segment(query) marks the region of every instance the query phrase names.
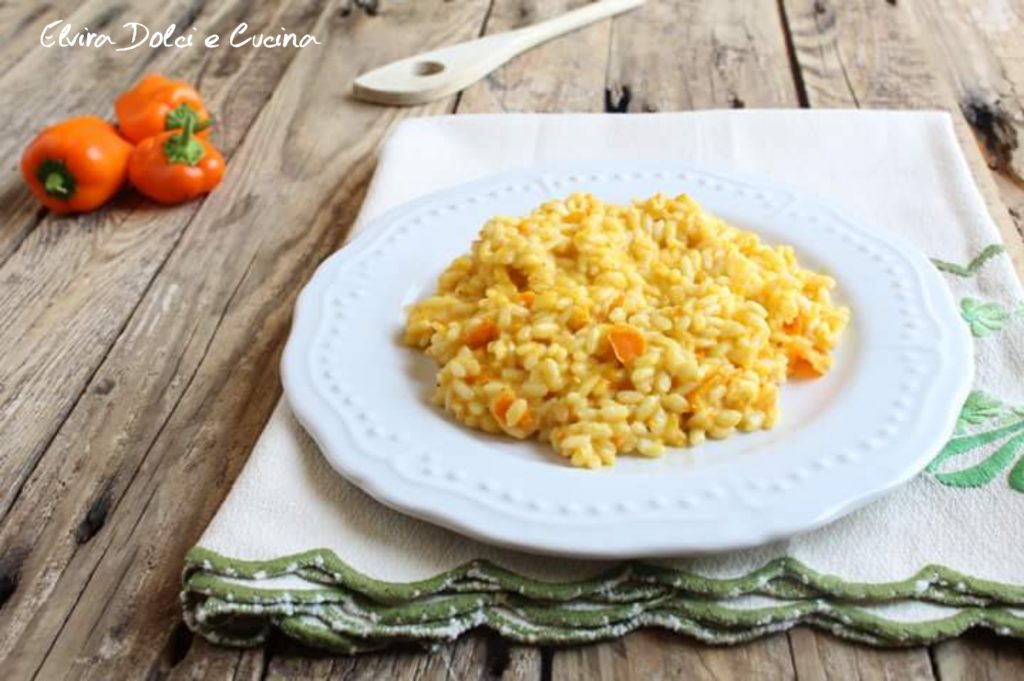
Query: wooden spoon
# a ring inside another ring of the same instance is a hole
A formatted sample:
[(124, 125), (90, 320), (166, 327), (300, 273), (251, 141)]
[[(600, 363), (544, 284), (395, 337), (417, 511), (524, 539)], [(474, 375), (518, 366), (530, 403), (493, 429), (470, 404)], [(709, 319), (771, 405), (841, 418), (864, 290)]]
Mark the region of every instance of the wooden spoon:
[(405, 106), (420, 104), (452, 94), (475, 82), (519, 54), (545, 41), (602, 19), (639, 7), (646, 0), (600, 0), (549, 20), (519, 29), (435, 50), (397, 61), (361, 75), (354, 82), (353, 93), (356, 97), (374, 103)]

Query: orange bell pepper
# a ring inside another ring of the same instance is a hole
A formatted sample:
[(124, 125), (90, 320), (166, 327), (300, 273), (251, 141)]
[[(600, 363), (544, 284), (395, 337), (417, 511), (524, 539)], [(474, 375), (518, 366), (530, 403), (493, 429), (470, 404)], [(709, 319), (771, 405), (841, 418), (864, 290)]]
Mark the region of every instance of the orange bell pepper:
[(24, 150), (21, 160), (21, 172), (32, 193), (49, 209), (58, 214), (90, 211), (102, 206), (117, 193), (125, 182), (132, 145), (120, 137), (112, 125), (96, 117), (86, 116), (66, 120), (43, 130)]
[(194, 134), (205, 136), (212, 121), (198, 92), (191, 86), (183, 81), (169, 79), (159, 74), (148, 74), (132, 89), (121, 94), (115, 102), (115, 112), (121, 132), (126, 138), (136, 144), (149, 137), (169, 131), (184, 128), (186, 118), (195, 118)]
[(139, 192), (160, 203), (175, 204), (190, 200), (209, 192), (220, 182), (225, 171), (225, 161), (220, 152), (208, 141), (195, 137), (193, 130), (196, 120), (189, 118), (181, 132), (167, 132), (146, 139), (137, 146), (129, 159), (128, 172), (129, 181)]

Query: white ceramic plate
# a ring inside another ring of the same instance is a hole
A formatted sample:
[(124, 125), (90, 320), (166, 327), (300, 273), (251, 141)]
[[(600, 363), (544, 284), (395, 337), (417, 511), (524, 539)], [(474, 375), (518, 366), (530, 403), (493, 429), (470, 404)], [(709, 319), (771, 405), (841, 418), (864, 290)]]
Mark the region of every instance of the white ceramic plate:
[[(489, 542), (536, 552), (606, 558), (653, 556), (725, 550), (759, 544), (820, 526), (910, 479), (926, 465), (950, 435), (973, 376), (972, 343), (945, 283), (924, 256), (888, 235), (884, 224), (870, 230), (794, 190), (673, 162), (620, 162), (546, 166), (492, 177), (408, 203), (383, 216), (321, 266), (300, 296), (282, 365), (285, 392), (294, 412), (338, 472), (388, 506)], [(621, 457), (613, 467), (595, 471), (573, 469), (547, 445), (492, 437), (463, 427), (428, 402), (436, 370), (432, 360), (400, 344), (405, 306), (433, 291), (438, 273), (469, 246), (482, 224), (494, 214), (523, 215), (541, 202), (581, 189), (608, 201), (623, 202), (657, 192), (690, 194), (710, 211), (771, 241), (793, 244), (802, 263), (837, 278), (838, 300), (852, 308), (852, 319), (835, 354), (835, 368), (822, 380), (786, 383), (781, 392), (782, 418), (773, 430), (669, 452), (661, 459)]]

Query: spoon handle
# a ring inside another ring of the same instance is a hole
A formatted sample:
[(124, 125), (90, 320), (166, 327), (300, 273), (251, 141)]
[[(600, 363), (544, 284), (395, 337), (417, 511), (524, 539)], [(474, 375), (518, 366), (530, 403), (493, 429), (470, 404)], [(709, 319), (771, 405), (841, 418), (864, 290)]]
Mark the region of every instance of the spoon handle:
[(519, 54), (545, 41), (588, 24), (640, 6), (646, 0), (600, 0), (554, 18), (528, 27), (488, 36), (467, 42), (448, 46), (396, 61), (363, 74), (354, 81), (353, 93), (357, 98), (374, 103), (405, 106), (419, 104), (446, 96), (466, 87)]
[(545, 21), (513, 31), (522, 42), (521, 50), (529, 49), (543, 42), (558, 36), (572, 31), (594, 22), (636, 8), (643, 4), (646, 0), (599, 0)]

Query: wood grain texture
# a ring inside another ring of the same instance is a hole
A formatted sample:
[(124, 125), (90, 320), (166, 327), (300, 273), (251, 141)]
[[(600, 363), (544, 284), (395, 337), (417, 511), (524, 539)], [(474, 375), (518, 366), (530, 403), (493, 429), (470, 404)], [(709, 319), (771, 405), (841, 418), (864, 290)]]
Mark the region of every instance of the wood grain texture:
[(0, 73), (4, 72), (40, 44), (40, 34), (46, 25), (59, 19), (65, 19), (78, 4), (72, 0), (51, 0), (47, 2), (10, 2), (0, 3)]
[(165, 671), (168, 681), (260, 681), (266, 677), (267, 652), (264, 648), (238, 649), (215, 646), (202, 639), (183, 639), (182, 644), (188, 646), (183, 655), (179, 649), (174, 656), (168, 657), (170, 663)]
[[(62, 473), (40, 475), (38, 490), (22, 492), (28, 508), (48, 516), (42, 525), (28, 512), (23, 523), (5, 525), (10, 544), (24, 556), (15, 590), (1, 612), (6, 658), (0, 665), (0, 678), (17, 678), (37, 671), (41, 677), (65, 676), (129, 677), (171, 667), (192, 636), (182, 631), (177, 596), (182, 561), (226, 493), (281, 392), (276, 367), (295, 295), (320, 260), (337, 248), (354, 216), (373, 165), (377, 144), (400, 113), (354, 102), (336, 88), (366, 66), (441, 42), (464, 39), (480, 29), (486, 2), (461, 3), (455, 11), (438, 12), (439, 2), (400, 6), (376, 17), (323, 8), (316, 27), (324, 46), (299, 52), (239, 148), (223, 186), (204, 201), (93, 376), (84, 397), (43, 457)], [(410, 22), (420, 27), (415, 33), (403, 30)], [(443, 104), (417, 113), (443, 111)]]
[(703, 645), (665, 631), (646, 630), (635, 632), (615, 641), (574, 648), (556, 650), (552, 665), (552, 679), (589, 679), (595, 681), (613, 681), (621, 679), (692, 679), (704, 681), (731, 679), (758, 679), (770, 681), (796, 678), (786, 634), (777, 634), (739, 646), (721, 647)]
[(773, 107), (795, 106), (799, 100), (788, 62), (785, 37), (775, 0), (725, 0), (711, 3), (700, 0), (664, 0), (649, 3), (636, 12), (616, 18), (613, 23), (606, 100), (609, 112), (647, 112), (718, 108)]
[[(538, 47), (522, 55), (465, 90), (458, 103), (458, 113), (493, 113), (527, 111), (566, 111), (589, 112), (602, 110), (602, 96), (612, 20), (604, 20)], [(485, 28), (485, 34), (499, 33), (532, 24), (586, 4), (590, 0), (494, 0)]]
[(950, 101), (948, 88), (937, 76), (929, 57), (923, 50), (909, 11), (903, 3), (876, 2), (872, 0), (782, 0), (810, 107), (941, 108)]
[(1024, 43), (1020, 38), (1024, 33), (1024, 2), (1016, 0), (979, 4), (970, 0), (920, 0), (911, 6), (924, 28), (923, 34), (928, 40), (938, 68), (951, 84), (963, 116), (972, 128), (989, 165), (995, 172), (1000, 195), (1009, 210), (1018, 234), (1024, 239), (1024, 103)]
[(1024, 679), (1024, 647), (1019, 640), (1001, 638), (989, 632), (975, 632), (963, 637), (944, 642), (933, 647), (932, 656), (938, 678), (942, 681), (1000, 681), (1016, 679)]
[(320, 679), (343, 679), (350, 681), (385, 679), (397, 681), (426, 681), (470, 678), (509, 681), (534, 681), (540, 678), (540, 651), (535, 648), (512, 646), (492, 633), (475, 632), (430, 651), (408, 648), (350, 658), (312, 657), (305, 651), (288, 647), (272, 653), (267, 671), (266, 679), (276, 681), (299, 678)]
[(958, 104), (951, 84), (944, 78), (929, 48), (925, 28), (907, 2), (877, 2), (873, 0), (782, 0), (795, 54), (810, 106), (906, 109), (942, 109), (952, 113), (955, 130), (974, 178), (1019, 273), (1024, 274), (1024, 244)]
[(865, 681), (897, 680), (902, 681), (930, 681), (934, 678), (927, 649), (923, 648), (903, 649), (881, 649), (842, 640), (805, 627), (799, 627), (788, 632), (797, 678), (801, 681), (827, 681), (831, 679), (859, 679)]
[(1024, 3), (1020, 0), (980, 3), (969, 0), (918, 0), (910, 6), (924, 28), (922, 34), (929, 43), (937, 65), (950, 83), (965, 117), (980, 137), (990, 166), (1021, 182), (1024, 177), (1024, 41)]
[[(6, 513), (0, 523), (0, 552), (17, 559), (8, 566), (14, 587), (0, 612), (0, 625), (6, 634), (0, 642), (0, 659), (19, 644), (26, 655), (33, 646), (19, 638), (29, 624), (45, 629), (60, 627), (64, 613), (39, 607), (49, 599), (69, 562), (103, 527), (144, 456), (187, 381), (177, 361), (181, 355), (189, 357), (203, 346), (188, 345), (189, 336), (205, 318), (189, 315), (193, 300), (155, 289), (145, 305), (139, 304), (199, 204), (165, 211), (133, 200), (91, 216), (45, 223), (0, 270), (15, 284), (0, 291), (0, 308), (28, 297), (9, 317), (19, 328), (5, 327), (4, 347), (9, 349), (0, 362), (5, 387), (0, 396), (0, 419), (5, 437), (2, 478), (11, 483), (2, 490)], [(288, 62), (225, 54), (208, 66), (212, 98), (236, 119), (235, 128), (220, 137), (223, 148), (231, 155)], [(311, 27), (317, 13), (295, 3), (264, 15), (252, 15), (253, 26), (284, 20)], [(273, 82), (261, 83), (252, 70)], [(143, 323), (127, 324), (132, 314)], [(175, 363), (162, 366), (162, 357)], [(96, 373), (104, 359), (106, 370)]]
[[(0, 266), (0, 315), (6, 322), (0, 330), (0, 377), (0, 425), (5, 435), (5, 447), (0, 460), (0, 518), (6, 515), (47, 447), (142, 297), (199, 207), (197, 202), (170, 209), (156, 207), (126, 194), (105, 210), (79, 217), (45, 216)], [(293, 55), (286, 51), (204, 50), (151, 51), (159, 56), (151, 66), (192, 80), (209, 93), (210, 108), (231, 121), (216, 131), (217, 142), (229, 160)], [(286, 22), (300, 29), (316, 16), (309, 3), (291, 2), (257, 11), (247, 11), (247, 3), (238, 0), (216, 4), (208, 14), (201, 10), (192, 18), (211, 30), (228, 31), (245, 17), (256, 30)], [(106, 94), (107, 102), (136, 79), (139, 64), (119, 61), (102, 67), (110, 69), (95, 89)], [(8, 210), (14, 224), (21, 220), (22, 203), (32, 203), (17, 173), (9, 173), (0, 178), (0, 195), (19, 197)], [(0, 146), (24, 143), (39, 124), (38, 118), (27, 131), (16, 128), (4, 136)], [(20, 102), (4, 97), (4, 113), (14, 113)], [(0, 79), (0, 91), (13, 73), (33, 60), (25, 60)], [(70, 80), (86, 74), (69, 73)]]

